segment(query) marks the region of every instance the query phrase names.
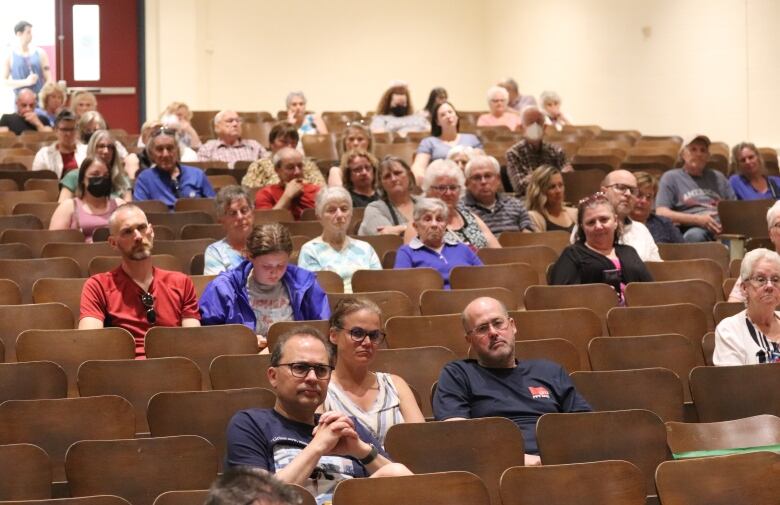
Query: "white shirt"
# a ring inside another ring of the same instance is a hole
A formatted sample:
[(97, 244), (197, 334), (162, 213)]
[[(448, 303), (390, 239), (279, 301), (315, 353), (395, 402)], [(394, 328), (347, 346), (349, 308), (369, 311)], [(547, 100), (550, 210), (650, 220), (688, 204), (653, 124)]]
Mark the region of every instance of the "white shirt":
[(656, 244), (650, 232), (643, 223), (628, 219), (624, 224), (622, 233), (619, 241), (621, 244), (628, 245), (634, 248), (642, 261), (662, 261)]
[[(715, 335), (715, 347), (713, 357), (713, 364), (718, 366), (759, 364), (758, 353), (762, 351), (766, 352), (765, 348), (754, 341), (746, 324), (747, 315), (746, 310), (733, 316), (723, 319), (716, 328)], [(763, 343), (764, 338), (759, 329), (754, 326), (757, 335)], [(775, 312), (776, 316), (780, 316), (780, 312)]]

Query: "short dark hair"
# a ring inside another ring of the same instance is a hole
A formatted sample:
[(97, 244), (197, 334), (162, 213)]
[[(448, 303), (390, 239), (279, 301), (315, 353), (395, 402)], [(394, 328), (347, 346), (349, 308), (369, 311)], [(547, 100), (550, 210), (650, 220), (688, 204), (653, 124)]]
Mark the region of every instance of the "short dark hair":
[(57, 126), (63, 121), (71, 121), (76, 122), (78, 118), (76, 116), (70, 109), (64, 108), (56, 115), (54, 125)]
[(204, 505), (244, 505), (257, 503), (259, 505), (298, 505), (301, 501), (292, 488), (287, 486), (268, 472), (258, 468), (246, 466), (237, 466), (228, 469), (212, 483)]
[(77, 181), (77, 186), (75, 191), (75, 195), (80, 198), (84, 195), (84, 184), (86, 171), (95, 163), (100, 163), (107, 167), (109, 171), (109, 179), (110, 177), (110, 169), (100, 158), (96, 158), (86, 157), (82, 162), (79, 168), (78, 176)]
[(14, 32), (15, 34), (24, 32), (25, 31), (27, 27), (32, 27), (32, 24), (26, 21), (22, 20), (17, 23), (14, 27)]
[(322, 342), (327, 352), (329, 365), (335, 366), (335, 354), (333, 350), (319, 330), (309, 325), (302, 325), (293, 328), (283, 333), (278, 339), (271, 353), (270, 360), (270, 366), (275, 367), (280, 364), (284, 349), (288, 341), (293, 338), (298, 336), (314, 338)]
[(269, 143), (273, 143), (279, 137), (293, 141), (293, 143), (297, 145), (299, 138), (299, 134), (297, 128), (292, 124), (285, 122), (279, 122), (272, 127), (269, 133)]

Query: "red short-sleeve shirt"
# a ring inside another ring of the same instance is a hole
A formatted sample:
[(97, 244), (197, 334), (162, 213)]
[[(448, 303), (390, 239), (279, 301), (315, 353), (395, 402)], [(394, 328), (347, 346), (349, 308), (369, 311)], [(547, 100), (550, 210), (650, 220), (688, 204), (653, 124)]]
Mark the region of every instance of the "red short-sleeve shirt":
[[(305, 183), (303, 186), (303, 193), (291, 203), (290, 210), (295, 220), (299, 220), (305, 208), (314, 208), (316, 196), (320, 189), (320, 185)], [(272, 209), (279, 200), (284, 192), (284, 187), (280, 184), (273, 184), (265, 187), (257, 192), (255, 206), (259, 209)]]
[[(144, 356), (144, 335), (151, 326), (146, 318), (146, 308), (141, 300), (142, 288), (132, 280), (121, 266), (112, 271), (94, 275), (85, 282), (81, 297), (80, 318), (92, 317), (103, 321), (106, 327), (119, 327), (128, 330), (135, 339), (137, 357)], [(196, 291), (190, 278), (183, 273), (163, 270), (154, 267), (152, 282), (148, 291), (154, 298), (154, 307), (156, 314), (156, 326), (169, 327), (181, 326), (182, 318), (191, 318), (200, 319)]]

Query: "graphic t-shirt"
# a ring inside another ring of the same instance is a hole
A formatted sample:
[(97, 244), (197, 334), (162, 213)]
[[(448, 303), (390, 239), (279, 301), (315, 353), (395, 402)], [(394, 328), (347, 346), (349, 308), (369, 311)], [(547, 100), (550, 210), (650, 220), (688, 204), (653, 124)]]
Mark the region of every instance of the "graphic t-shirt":
[(283, 282), (279, 282), (274, 285), (270, 286), (259, 283), (254, 279), (253, 272), (250, 272), (247, 282), (247, 289), (250, 305), (256, 317), (256, 324), (255, 331), (257, 334), (267, 336), (268, 330), (273, 323), (279, 321), (289, 321), (294, 320), (292, 308), (287, 290)]

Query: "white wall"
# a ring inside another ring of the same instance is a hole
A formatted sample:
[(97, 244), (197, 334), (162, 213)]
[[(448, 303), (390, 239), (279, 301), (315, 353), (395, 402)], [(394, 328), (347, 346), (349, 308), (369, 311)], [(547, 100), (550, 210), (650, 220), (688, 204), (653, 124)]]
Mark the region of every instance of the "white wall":
[(780, 36), (777, 29), (780, 13), (778, 0), (435, 0), (420, 1), (292, 0), (286, 2), (241, 0), (147, 0), (147, 53), (148, 115), (156, 115), (170, 100), (185, 100), (195, 109), (280, 110), (287, 91), (303, 88), (313, 110), (372, 109), (391, 78), (409, 81), (417, 108), (423, 105), (431, 86), (445, 85), (458, 109), (484, 109), (484, 91), (497, 80), (510, 74), (519, 80), (521, 91), (535, 95), (552, 88), (562, 95), (565, 109), (580, 123), (599, 124), (606, 128), (634, 128), (648, 134), (703, 132), (731, 144), (748, 138), (762, 145), (780, 146), (780, 129), (773, 122), (780, 114)]

